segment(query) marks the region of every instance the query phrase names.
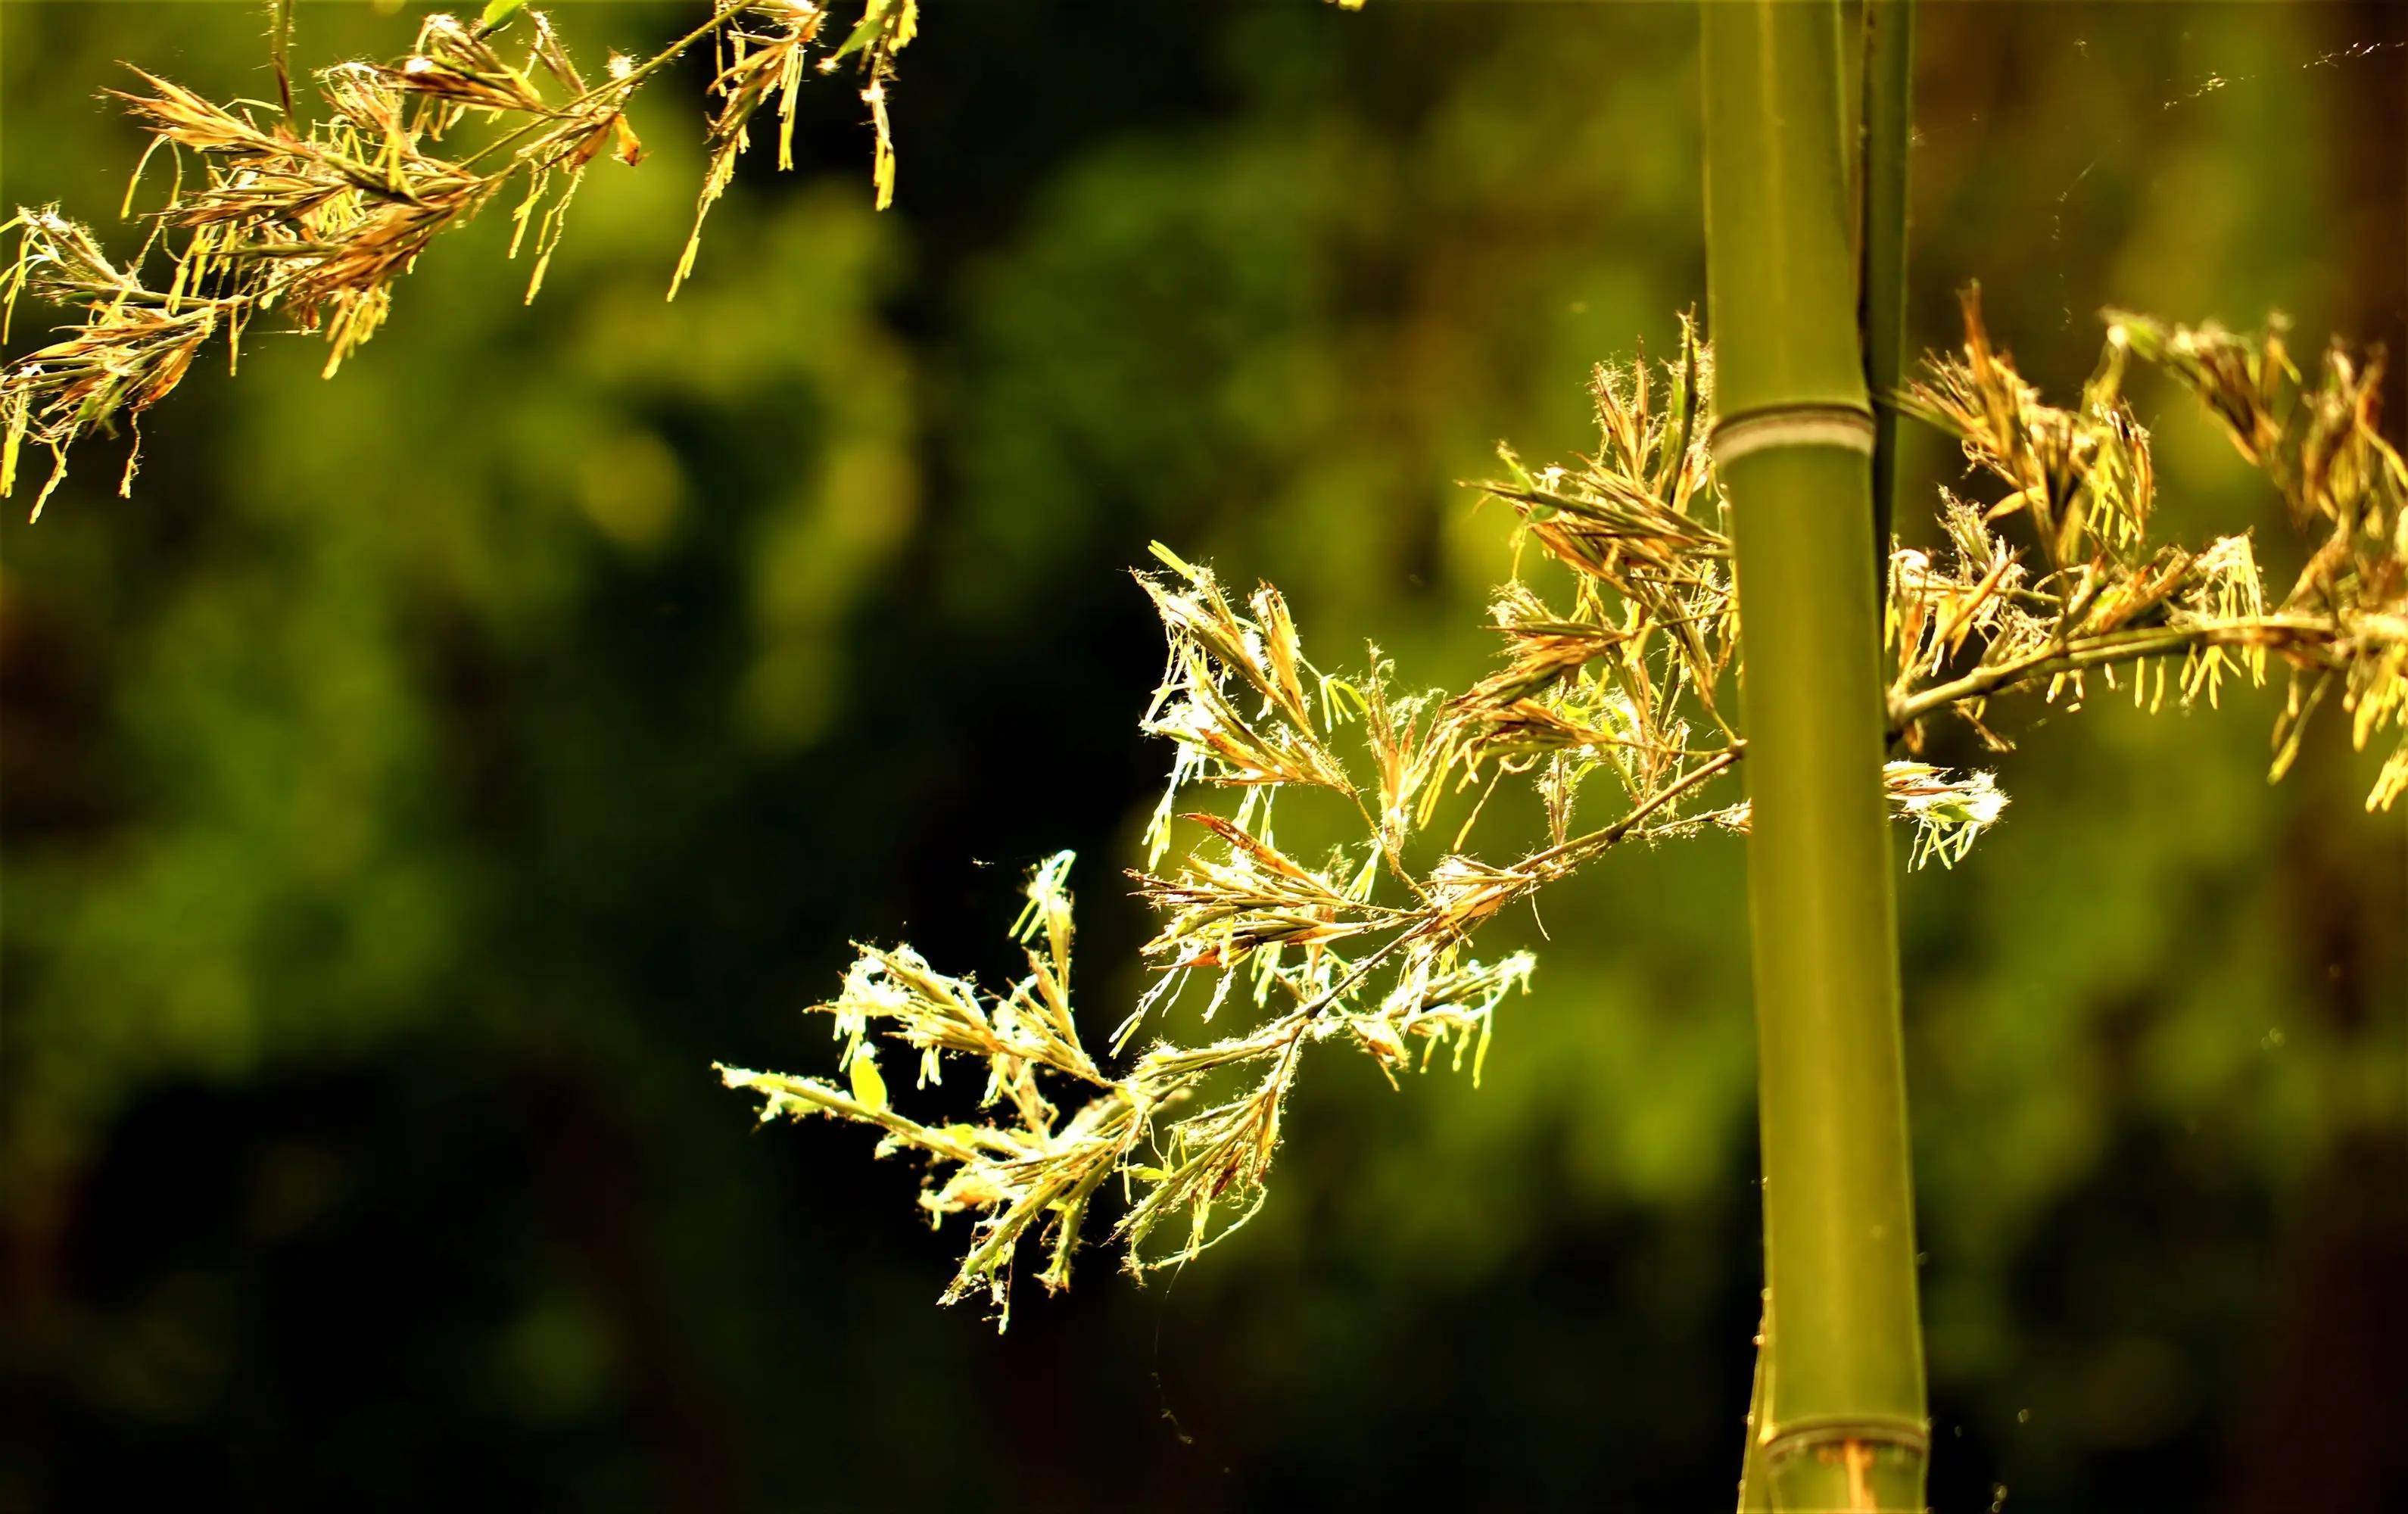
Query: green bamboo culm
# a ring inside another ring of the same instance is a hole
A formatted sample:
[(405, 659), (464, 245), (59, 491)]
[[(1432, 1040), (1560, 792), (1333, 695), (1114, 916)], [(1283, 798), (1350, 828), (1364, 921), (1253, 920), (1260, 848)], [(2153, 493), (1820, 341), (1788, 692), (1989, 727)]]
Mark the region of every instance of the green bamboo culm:
[(1756, 1003), (1768, 1289), (1761, 1402), (1752, 1418), (1748, 1496), (1777, 1511), (1921, 1511), (1928, 1448), (1899, 1007), (1895, 909), (1880, 781), (1884, 739), (1876, 597), (1865, 566), (1873, 550), (1870, 463), (1874, 432), (1858, 328), (1856, 233), (1842, 93), (1841, 17), (1837, 0), (1729, 0), (1702, 7), (1710, 319), (1717, 350), (1716, 462), (1732, 506), (1753, 816), (1748, 873)]
[(1903, 385), (1905, 312), (1907, 305), (1907, 164), (1911, 132), (1914, 0), (1862, 0), (1863, 22), (1860, 327), (1876, 427), (1872, 469), (1876, 593), (1885, 594), (1896, 491), (1898, 409), (1893, 397)]

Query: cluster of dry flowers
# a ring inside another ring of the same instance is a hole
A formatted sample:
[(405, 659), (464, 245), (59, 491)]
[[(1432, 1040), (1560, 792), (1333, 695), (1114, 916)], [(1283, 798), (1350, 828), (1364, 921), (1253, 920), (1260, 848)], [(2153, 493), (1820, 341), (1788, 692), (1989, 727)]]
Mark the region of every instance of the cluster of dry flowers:
[[(796, 95), (806, 77), (854, 68), (874, 134), (872, 179), (878, 208), (892, 204), (897, 172), (887, 102), (896, 57), (918, 35), (919, 0), (710, 0), (709, 18), (647, 59), (613, 54), (592, 80), (576, 66), (551, 19), (520, 0), (488, 0), (475, 23), (439, 12), (424, 18), (412, 50), (393, 64), (350, 61), (316, 74), (324, 115), (311, 121), (297, 115), (290, 64), (294, 0), (265, 0), (278, 101), (219, 103), (136, 68), (140, 90), (115, 92), (151, 140), (124, 198), (128, 215), (150, 158), (164, 147), (173, 159), (172, 185), (133, 261), (117, 264), (88, 228), (52, 207), (18, 209), (0, 230), (16, 236), (15, 259), (0, 281), (0, 341), (6, 341), (22, 293), (77, 316), (62, 338), (0, 364), (0, 498), (13, 494), (19, 457), (29, 439), (50, 452), (52, 467), (32, 507), (36, 520), (65, 473), (69, 449), (91, 434), (134, 433), (119, 492), (128, 493), (140, 460), (140, 416), (179, 384), (203, 349), (222, 335), (232, 369), (247, 325), (280, 307), (290, 327), (326, 338), (328, 377), (384, 322), (397, 280), (438, 234), (463, 224), (516, 184), (512, 258), (532, 239), (527, 300), (535, 298), (586, 169), (605, 153), (632, 167), (643, 153), (626, 110), (639, 86), (699, 42), (715, 47), (704, 171), (694, 224), (670, 278), (670, 297), (693, 270), (705, 217), (731, 182), (755, 117), (774, 105), (780, 169), (791, 169)], [(491, 130), (480, 146), (454, 157), (437, 150), (465, 123)], [(163, 288), (143, 274), (154, 249), (167, 264)], [(184, 154), (199, 170), (188, 183)]]
[[(706, 39), (716, 48), (704, 176), (695, 223), (669, 285), (671, 295), (693, 267), (704, 217), (730, 181), (754, 117), (774, 107), (780, 167), (790, 167), (795, 95), (807, 75), (856, 67), (876, 135), (873, 178), (880, 207), (891, 202), (896, 176), (885, 94), (896, 57), (917, 32), (917, 0), (859, 0), (849, 25), (830, 11), (840, 0), (732, 0), (649, 60), (613, 55), (593, 79), (577, 66), (550, 19), (514, 0), (491, 0), (478, 21), (430, 14), (408, 54), (391, 64), (351, 61), (318, 72), (321, 119), (297, 117), (288, 64), (293, 0), (273, 0), (271, 31), (279, 102), (222, 105), (136, 68), (137, 90), (116, 92), (151, 141), (142, 164), (163, 150), (172, 161), (170, 190), (146, 219), (150, 235), (131, 263), (115, 264), (89, 230), (52, 208), (19, 210), (0, 230), (16, 235), (15, 258), (0, 282), (9, 321), (23, 293), (75, 315), (62, 338), (0, 366), (0, 496), (12, 493), (19, 456), (29, 440), (50, 450), (54, 465), (33, 507), (36, 517), (64, 475), (70, 447), (122, 422), (136, 433), (120, 489), (128, 490), (139, 459), (139, 417), (179, 385), (204, 347), (222, 336), (231, 367), (250, 323), (271, 313), (328, 341), (328, 376), (385, 321), (395, 285), (431, 242), (515, 188), (513, 253), (532, 251), (527, 298), (534, 299), (587, 169), (605, 153), (632, 167), (643, 153), (626, 109), (646, 79)], [(443, 151), (466, 122), (486, 132), (472, 151)], [(152, 250), (164, 252), (164, 278), (145, 276)], [(125, 201), (130, 210), (145, 169), (138, 166)]]
[[(1620, 842), (1746, 825), (1745, 802), (1706, 807), (1704, 791), (1743, 761), (1744, 744), (1724, 714), (1738, 636), (1723, 499), (1709, 457), (1710, 354), (1689, 335), (1676, 363), (1598, 372), (1598, 455), (1533, 472), (1504, 452), (1506, 477), (1484, 486), (1565, 580), (1553, 600), (1516, 575), (1493, 604), (1506, 652), (1498, 670), (1460, 694), (1400, 692), (1376, 649), (1363, 676), (1329, 675), (1307, 660), (1286, 602), (1267, 583), (1240, 602), (1210, 571), (1157, 548), (1164, 570), (1140, 576), (1168, 633), (1168, 668), (1142, 722), (1176, 752), (1137, 887), (1161, 921), (1144, 953), (1159, 976), (1110, 1037), (1115, 1056), (1193, 980), (1216, 1011), (1242, 989), (1256, 1023), (1197, 1047), (1157, 1040), (1114, 1072), (1087, 1049), (1072, 1007), (1068, 853), (1035, 869), (1014, 936), (1026, 946), (1027, 974), (1001, 993), (938, 971), (910, 948), (866, 948), (829, 1004), (847, 1082), (722, 1067), (726, 1085), (759, 1096), (762, 1117), (827, 1115), (879, 1128), (879, 1153), (913, 1152), (929, 1171), (921, 1202), (933, 1220), (969, 1215), (968, 1249), (944, 1299), (985, 1293), (1004, 1318), (1020, 1243), (1037, 1241), (1046, 1287), (1064, 1286), (1094, 1198), (1110, 1182), (1125, 1205), (1110, 1228), (1133, 1272), (1182, 1262), (1245, 1221), (1261, 1203), (1286, 1100), (1308, 1048), (1351, 1043), (1386, 1072), (1425, 1066), (1440, 1049), (1477, 1078), (1498, 1007), (1533, 971), (1526, 952), (1485, 962), (1471, 952), (1480, 925)], [(1893, 737), (1912, 754), (1932, 717), (1960, 718), (1995, 748), (1986, 702), (2014, 690), (2078, 705), (2088, 680), (2128, 678), (2140, 700), (2215, 698), (2228, 675), (2259, 682), (2279, 664), (2291, 690), (2275, 732), (2277, 775), (2292, 759), (2306, 715), (2337, 688), (2358, 744), (2393, 742), (2368, 805), (2386, 807), (2408, 785), (2408, 471), (2375, 429), (2379, 370), (2335, 347), (2308, 382), (2272, 328), (2252, 338), (2114, 314), (2103, 362), (2074, 408), (2048, 406), (1989, 343), (1971, 298), (1962, 355), (1935, 356), (1902, 403), (1956, 437), (1992, 498), (1943, 497), (1947, 550), (1894, 552), (1887, 617)], [(2157, 366), (2195, 393), (2286, 501), (2312, 550), (2287, 593), (2272, 599), (2245, 535), (2189, 547), (2151, 541), (2151, 444), (2121, 390), (2133, 360)], [(1991, 777), (1902, 759), (1886, 769), (1892, 811), (1914, 830), (1914, 860), (1955, 863), (2006, 803)], [(913, 1055), (923, 1090), (960, 1058), (986, 1075), (974, 1119), (938, 1125), (906, 1117), (891, 1104), (880, 1054)], [(1504, 863), (1468, 850), (1486, 795), (1508, 774), (1532, 782), (1552, 833), (1544, 848)], [(1359, 839), (1315, 860), (1283, 850), (1273, 834), (1273, 803), (1286, 791), (1321, 792), (1359, 823)], [(1236, 790), (1229, 812), (1178, 813), (1182, 792)], [(1459, 795), (1470, 812), (1449, 840), (1429, 831), (1443, 798)], [(1575, 811), (1601, 793), (1611, 822), (1576, 831)], [(1192, 826), (1175, 869), (1161, 866), (1178, 820)]]
[[(1116, 1072), (1088, 1050), (1073, 1012), (1068, 853), (1035, 869), (1018, 926), (1029, 971), (1003, 994), (939, 972), (909, 948), (864, 948), (829, 1013), (848, 1082), (722, 1069), (771, 1116), (829, 1114), (880, 1128), (880, 1153), (912, 1150), (927, 1163), (926, 1210), (972, 1216), (969, 1248), (945, 1298), (985, 1292), (1004, 1313), (1021, 1242), (1037, 1240), (1046, 1286), (1064, 1286), (1096, 1193), (1115, 1182), (1126, 1204), (1111, 1229), (1135, 1270), (1188, 1259), (1255, 1211), (1305, 1049), (1351, 1042), (1390, 1074), (1446, 1055), (1478, 1076), (1498, 1004), (1529, 982), (1531, 956), (1471, 954), (1479, 926), (1619, 843), (1747, 825), (1746, 803), (1702, 803), (1746, 750), (1724, 711), (1739, 648), (1726, 508), (1708, 450), (1711, 357), (1686, 330), (1676, 362), (1598, 371), (1597, 456), (1534, 472), (1505, 452), (1505, 478), (1485, 485), (1560, 578), (1552, 598), (1518, 576), (1494, 600), (1502, 665), (1462, 693), (1401, 691), (1385, 658), (1351, 678), (1309, 663), (1285, 600), (1267, 584), (1239, 602), (1210, 571), (1159, 549), (1164, 571), (1140, 576), (1169, 635), (1168, 668), (1142, 723), (1176, 752), (1138, 890), (1163, 920), (1144, 952), (1160, 976), (1110, 1037)], [(1899, 403), (1958, 438), (1986, 497), (1942, 497), (1946, 550), (1892, 555), (1886, 615), (1892, 736), (1907, 753), (1885, 777), (1918, 861), (1956, 862), (2006, 803), (1991, 777), (1913, 761), (1932, 717), (1960, 718), (1994, 748), (1987, 702), (2021, 690), (2078, 705), (2093, 677), (2144, 702), (2216, 700), (2226, 678), (2286, 678), (2272, 770), (2291, 764), (2307, 717), (2337, 691), (2357, 745), (2391, 744), (2368, 802), (2386, 808), (2408, 787), (2408, 468), (2376, 431), (2381, 369), (2334, 346), (2311, 382), (2272, 328), (2250, 337), (2113, 314), (2104, 358), (2074, 407), (2048, 406), (1991, 345), (1970, 298), (1962, 354), (1934, 358)], [(542, 14), (492, 0), (475, 24), (436, 14), (396, 64), (345, 63), (317, 75), (324, 117), (297, 119), (288, 68), (292, 0), (271, 0), (279, 103), (223, 106), (147, 73), (122, 98), (174, 169), (141, 252), (123, 266), (56, 210), (20, 210), (5, 306), (26, 292), (79, 318), (64, 337), (0, 367), (0, 495), (29, 439), (53, 454), (47, 500), (75, 442), (138, 417), (176, 387), (205, 346), (270, 313), (329, 342), (329, 374), (385, 321), (395, 283), (431, 241), (516, 185), (514, 253), (532, 237), (532, 299), (586, 169), (606, 152), (631, 165), (642, 154), (626, 107), (642, 82), (706, 38), (718, 49), (697, 216), (669, 288), (690, 273), (703, 218), (729, 182), (753, 119), (774, 102), (783, 167), (801, 79), (853, 64), (878, 136), (873, 178), (882, 207), (895, 187), (884, 88), (917, 26), (917, 0), (863, 0), (846, 25), (820, 0), (734, 0), (647, 61), (615, 57), (589, 82)], [(2193, 393), (2285, 499), (2308, 552), (2288, 591), (2272, 600), (2246, 535), (2190, 547), (2153, 540), (2151, 442), (2122, 393), (2132, 362), (2153, 365)], [(923, 1088), (958, 1056), (986, 1068), (977, 1119), (938, 1126), (898, 1113), (880, 1068), (881, 1050), (916, 1051)], [(1547, 845), (1506, 863), (1469, 850), (1487, 798), (1507, 776), (1530, 781), (1550, 827)], [(1209, 992), (1208, 1018), (1243, 987), (1254, 1027), (1202, 1046), (1125, 1049), (1189, 984)], [(1284, 791), (1320, 792), (1360, 822), (1360, 838), (1315, 861), (1282, 850), (1272, 810)], [(1230, 814), (1179, 811), (1180, 793), (1235, 789)], [(1579, 831), (1574, 817), (1602, 791), (1615, 818)], [(1449, 839), (1431, 828), (1450, 797), (1469, 810)], [(466, 122), (488, 133), (472, 151), (438, 152)], [(1180, 820), (1193, 827), (1176, 868), (1160, 866)], [(164, 249), (164, 285), (142, 270)]]

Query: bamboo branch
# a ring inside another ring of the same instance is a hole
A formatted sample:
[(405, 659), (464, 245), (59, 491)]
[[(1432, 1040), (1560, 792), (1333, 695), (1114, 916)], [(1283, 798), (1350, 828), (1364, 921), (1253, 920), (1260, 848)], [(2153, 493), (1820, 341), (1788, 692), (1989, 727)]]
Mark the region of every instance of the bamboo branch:
[[(1726, 350), (1723, 402), (1709, 398), (1710, 362), (1689, 331), (1675, 364), (1599, 368), (1595, 386), (1601, 446), (1573, 465), (1527, 470), (1506, 450), (1506, 478), (1483, 487), (1574, 580), (1569, 607), (1515, 578), (1493, 601), (1504, 664), (1462, 693), (1400, 693), (1377, 649), (1363, 677), (1333, 677), (1306, 658), (1285, 600), (1267, 583), (1242, 598), (1165, 547), (1142, 581), (1168, 636), (1167, 674), (1140, 723), (1178, 752), (1147, 840), (1158, 864), (1188, 787), (1235, 792), (1234, 814), (1195, 810), (1182, 864), (1136, 877), (1162, 926), (1142, 950), (1161, 972), (1111, 1039), (1115, 1054), (1149, 1013), (1206, 974), (1208, 1020), (1247, 981), (1259, 1022), (1200, 1046), (1156, 1042), (1113, 1077), (1083, 1051), (1069, 1002), (1067, 853), (1035, 870), (1018, 926), (1033, 975), (1006, 995), (938, 975), (908, 949), (867, 950), (832, 1003), (855, 1090), (762, 1088), (766, 1114), (830, 1113), (880, 1128), (882, 1150), (916, 1150), (934, 1164), (923, 1206), (980, 1217), (948, 1299), (981, 1286), (1000, 1303), (1019, 1240), (1047, 1236), (1046, 1286), (1063, 1286), (1090, 1195), (1116, 1170), (1133, 1197), (1113, 1233), (1134, 1270), (1184, 1262), (1256, 1213), (1303, 1047), (1352, 1039), (1390, 1077), (1446, 1046), (1478, 1076), (1498, 1000), (1528, 980), (1526, 953), (1484, 964), (1467, 956), (1480, 927), (1627, 839), (1748, 832), (1764, 1069), (1770, 1296), (1744, 1480), (1750, 1508), (1912, 1508), (1923, 1465), (1893, 978), (1887, 974), (1885, 810), (1917, 829), (1910, 862), (1955, 863), (2007, 804), (1991, 777), (1883, 759), (1882, 742), (1937, 714), (2115, 664), (2183, 657), (2182, 698), (2209, 697), (2230, 666), (2260, 680), (2269, 652), (2293, 664), (2291, 699), (2276, 724), (2278, 774), (2321, 697), (2337, 689), (2358, 745), (2408, 721), (2408, 574), (2399, 524), (2408, 471), (2372, 434), (2374, 371), (2336, 351), (2318, 388), (2301, 394), (2272, 344), (2119, 317), (2079, 412), (2049, 407), (1987, 340), (1971, 299), (1964, 358), (1937, 358), (1907, 397), (2013, 493), (1987, 506), (1942, 493), (1943, 550), (1895, 554), (1887, 633), (1899, 670), (1886, 696), (1874, 668), (1874, 620), (1855, 554), (1870, 541), (1862, 373), (1847, 341), (1844, 231), (1828, 223), (1754, 285), (1717, 268), (1715, 318), (1775, 338)], [(2153, 546), (2147, 435), (2115, 388), (2128, 351), (2192, 383), (2324, 541), (2274, 614), (2248, 537)], [(867, 1036), (919, 1051), (925, 1083), (946, 1055), (985, 1063), (996, 1116), (942, 1128), (891, 1117)], [(1833, 170), (1762, 167), (1715, 174), (1716, 247), (1761, 247), (1799, 231), (1745, 224), (1775, 191), (1828, 208)], [(1489, 796), (1507, 774), (1526, 776), (1545, 807), (1552, 845), (1495, 864), (1466, 850)], [(1272, 842), (1271, 804), (1285, 792), (1340, 795), (1363, 833), (1315, 866)], [(1737, 558), (1749, 620), (1746, 745), (1717, 708), (1717, 687), (1741, 650), (1731, 560)], [(1728, 26), (1786, 32), (1812, 7), (1724, 7), (1714, 57), (1727, 63)], [(1617, 818), (1575, 835), (1570, 815), (1585, 781), (1618, 790)], [(1751, 796), (1711, 811), (1688, 802), (1746, 761)], [(1992, 523), (2027, 519), (2046, 568), (2034, 578)], [(1478, 793), (1459, 829), (1430, 830), (1449, 781)], [(2407, 746), (2376, 780), (2371, 807), (2408, 792)], [(1810, 124), (1825, 111), (1805, 89), (1763, 115)], [(1144, 1250), (1148, 1235), (1184, 1215), (1188, 1237), (1166, 1258)], [(1069, 1083), (1088, 1102), (1061, 1121), (1039, 1080)], [(1452, 847), (1423, 871), (1408, 847), (1453, 831)], [(1235, 1077), (1241, 1091), (1200, 1112), (1187, 1105)], [(1742, 95), (1784, 78), (1750, 59)], [(1809, 333), (1813, 351), (1770, 351)], [(1809, 315), (1784, 317), (1784, 287)]]
[[(2276, 613), (2237, 621), (2150, 628), (2060, 640), (2042, 650), (2006, 663), (1980, 668), (1955, 679), (1923, 688), (1889, 702), (1890, 733), (1894, 737), (1940, 709), (2090, 667), (2184, 653), (2201, 647), (2227, 647), (2297, 650), (2310, 657), (2329, 658), (2335, 644), (2351, 638), (2352, 634), (2331, 617)], [(2380, 640), (2408, 641), (2408, 625), (2372, 627)]]
[[(794, 94), (809, 70), (825, 74), (850, 57), (867, 80), (877, 136), (873, 177), (881, 209), (891, 196), (895, 166), (882, 89), (916, 28), (917, 0), (862, 0), (858, 21), (817, 55), (830, 13), (807, 0), (722, 0), (703, 21), (643, 61), (613, 59), (606, 79), (589, 85), (543, 14), (494, 6), (478, 26), (440, 13), (424, 18), (412, 50), (392, 64), (349, 62), (318, 72), (321, 119), (297, 121), (290, 62), (294, 12), (290, 0), (269, 0), (269, 53), (280, 102), (265, 121), (252, 103), (222, 104), (136, 68), (147, 93), (116, 92), (158, 149), (196, 156), (201, 171), (189, 181), (180, 170), (140, 255), (121, 271), (84, 228), (51, 209), (20, 209), (0, 230), (18, 234), (13, 264), (0, 279), (7, 306), (26, 291), (81, 318), (64, 338), (0, 364), (0, 496), (13, 489), (17, 454), (28, 439), (47, 449), (54, 464), (33, 507), (35, 518), (65, 474), (69, 450), (91, 434), (126, 424), (136, 438), (118, 492), (131, 493), (143, 413), (179, 385), (200, 349), (222, 335), (231, 358), (249, 321), (273, 313), (328, 340), (326, 377), (381, 327), (399, 280), (437, 236), (470, 221), (513, 179), (522, 190), (510, 255), (533, 231), (527, 300), (536, 296), (587, 167), (606, 151), (632, 167), (643, 153), (624, 113), (632, 94), (695, 45), (711, 38), (725, 44), (711, 82), (707, 168), (694, 224), (671, 281), (671, 295), (692, 267), (704, 216), (731, 179), (754, 115), (776, 103), (781, 167), (790, 167)], [(468, 121), (510, 123), (456, 160), (435, 150), (445, 135)], [(162, 239), (173, 270), (168, 289), (146, 288), (141, 264)], [(522, 27), (529, 52), (515, 65), (497, 51), (505, 27)], [(165, 335), (147, 310), (188, 318)]]

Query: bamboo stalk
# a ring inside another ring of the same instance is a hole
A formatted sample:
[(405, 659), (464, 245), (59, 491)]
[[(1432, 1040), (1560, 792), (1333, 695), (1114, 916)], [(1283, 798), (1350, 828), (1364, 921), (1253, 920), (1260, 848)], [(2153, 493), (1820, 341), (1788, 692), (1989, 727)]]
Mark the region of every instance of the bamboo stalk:
[(1903, 382), (1905, 313), (1907, 305), (1907, 164), (1911, 122), (1914, 0), (1863, 0), (1862, 130), (1862, 220), (1859, 309), (1867, 375), (1876, 422), (1872, 466), (1876, 593), (1885, 593), (1896, 490), (1898, 412), (1893, 397)]
[(1718, 350), (1717, 460), (1732, 505), (1754, 821), (1749, 843), (1751, 921), (1759, 1038), (1768, 1293), (1764, 1391), (1754, 1447), (1772, 1510), (1921, 1511), (1927, 1444), (1899, 1010), (1895, 913), (1880, 778), (1885, 724), (1874, 594), (1863, 566), (1871, 549), (1870, 467), (1873, 430), (1858, 335), (1853, 205), (1843, 139), (1840, 14), (1836, 0), (1744, 0), (1703, 7), (1710, 315)]

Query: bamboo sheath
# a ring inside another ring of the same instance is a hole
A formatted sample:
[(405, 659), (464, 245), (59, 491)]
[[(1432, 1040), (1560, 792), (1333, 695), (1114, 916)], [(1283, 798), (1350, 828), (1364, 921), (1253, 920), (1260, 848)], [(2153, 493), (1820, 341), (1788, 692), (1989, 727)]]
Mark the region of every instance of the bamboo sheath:
[(1761, 1401), (1752, 1432), (1749, 1494), (1775, 1510), (1922, 1510), (1927, 1441), (1899, 1007), (1895, 910), (1880, 778), (1885, 721), (1879, 678), (1870, 478), (1873, 430), (1859, 339), (1855, 205), (1844, 147), (1840, 13), (1836, 0), (1733, 0), (1703, 7), (1710, 321), (1717, 350), (1717, 465), (1732, 504), (1752, 803), (1749, 886), (1758, 1035), (1768, 1307)]

